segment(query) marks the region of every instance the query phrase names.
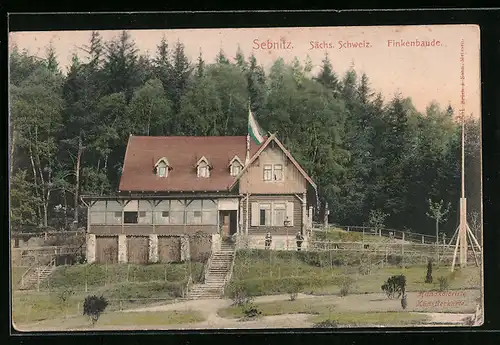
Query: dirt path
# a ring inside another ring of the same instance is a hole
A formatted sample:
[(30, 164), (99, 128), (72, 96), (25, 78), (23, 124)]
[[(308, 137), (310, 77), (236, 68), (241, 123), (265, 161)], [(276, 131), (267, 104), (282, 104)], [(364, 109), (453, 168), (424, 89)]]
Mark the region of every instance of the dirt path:
[[(92, 330), (139, 330), (194, 329), (236, 329), (267, 328), (308, 328), (314, 325), (307, 319), (312, 315), (304, 314), (286, 314), (271, 316), (266, 316), (250, 321), (241, 321), (237, 319), (222, 318), (217, 313), (219, 309), (227, 308), (232, 304), (232, 300), (218, 299), (210, 299), (206, 300), (193, 300), (154, 306), (131, 309), (121, 312), (126, 313), (158, 312), (165, 311), (197, 311), (203, 314), (205, 321), (197, 323), (172, 325), (124, 326), (97, 326)], [(401, 311), (400, 299), (388, 300), (384, 294), (373, 293), (371, 294), (352, 295), (341, 297), (336, 295), (326, 296), (318, 296), (302, 294), (298, 294), (297, 300), (309, 300), (326, 305), (334, 305), (337, 312), (380, 312)], [(422, 307), (419, 303), (420, 296), (416, 293), (408, 293), (408, 305), (407, 312), (428, 316), (432, 320), (425, 326), (446, 325), (463, 325), (465, 319), (473, 315), (475, 307), (471, 303), (479, 292), (474, 290), (466, 291), (467, 301), (465, 309), (449, 308)], [(253, 301), (257, 304), (262, 303), (289, 300), (289, 295), (259, 296)], [(30, 330), (35, 331), (42, 331), (48, 329), (41, 329), (41, 325), (31, 325)]]

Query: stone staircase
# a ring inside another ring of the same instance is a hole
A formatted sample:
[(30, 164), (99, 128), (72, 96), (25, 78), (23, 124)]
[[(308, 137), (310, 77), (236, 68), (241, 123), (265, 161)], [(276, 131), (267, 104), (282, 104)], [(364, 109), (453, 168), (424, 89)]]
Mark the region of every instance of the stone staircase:
[(52, 274), (56, 267), (55, 264), (55, 257), (49, 264), (45, 265), (35, 265), (31, 267), (26, 271), (22, 277), (19, 289), (22, 290), (26, 290), (35, 289), (39, 283), (43, 282), (46, 279)]
[(222, 241), (220, 251), (214, 252), (212, 254), (205, 273), (205, 280), (203, 284), (195, 284), (190, 287), (188, 297), (191, 299), (216, 299), (221, 298), (227, 280), (229, 279), (235, 253), (235, 245), (224, 241)]

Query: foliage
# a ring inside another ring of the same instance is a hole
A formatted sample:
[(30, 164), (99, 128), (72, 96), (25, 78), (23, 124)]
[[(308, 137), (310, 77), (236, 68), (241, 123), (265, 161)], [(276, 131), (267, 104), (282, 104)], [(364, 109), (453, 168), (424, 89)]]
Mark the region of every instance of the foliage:
[(427, 271), (425, 281), (425, 283), (430, 284), (433, 282), (432, 271), (433, 267), (432, 264), (432, 260), (429, 260), (427, 266)]
[(93, 326), (97, 322), (100, 316), (104, 311), (108, 305), (107, 299), (102, 296), (98, 297), (94, 295), (90, 296), (87, 296), (84, 301), (83, 306), (83, 315), (88, 316)]
[(289, 293), (289, 297), (290, 301), (292, 301), (296, 300), (297, 297), (299, 292), (300, 292), (300, 286), (297, 284), (290, 284), (287, 290), (288, 295)]
[(383, 284), (381, 288), (386, 294), (389, 299), (393, 299), (396, 295), (397, 293), (397, 298), (398, 298), (405, 295), (406, 285), (406, 278), (405, 276), (401, 274), (402, 275), (396, 275), (389, 277), (385, 283)]
[(354, 281), (351, 277), (347, 276), (343, 276), (340, 283), (340, 296), (343, 297), (348, 295), (351, 289), (354, 282)]
[(338, 323), (334, 320), (326, 320), (314, 324), (313, 328), (336, 328), (338, 327)]
[(449, 278), (444, 276), (440, 276), (439, 278), (438, 276), (439, 290), (440, 291), (446, 291), (448, 289), (449, 285)]
[[(109, 195), (118, 189), (126, 146), (130, 134), (167, 136), (186, 135), (245, 135), (247, 131), (248, 99), (261, 127), (271, 131), (280, 131), (278, 136), (319, 187), (320, 213), (324, 215), (326, 204), (330, 210), (330, 223), (360, 225), (367, 221), (378, 229), (385, 227), (400, 229), (411, 225), (418, 233), (433, 234), (433, 220), (424, 216), (430, 211), (426, 200), (458, 200), (460, 128), (454, 120), (453, 110), (431, 102), (425, 111), (416, 111), (409, 96), (376, 94), (371, 88), (369, 76), (355, 70), (339, 71), (326, 53), (317, 75), (312, 73), (310, 59), (293, 59), (289, 64), (279, 58), (266, 70), (253, 55), (246, 57), (241, 49), (234, 47), (235, 52), (220, 52), (216, 60), (206, 59), (200, 54), (188, 57), (187, 49), (181, 41), (169, 43), (164, 37), (158, 44), (156, 52), (150, 57), (140, 52), (130, 33), (123, 31), (109, 41), (94, 31), (82, 49), (86, 54), (74, 57), (67, 71), (60, 71), (57, 53), (49, 46), (42, 60), (14, 47), (10, 54), (10, 125), (11, 221), (15, 227), (38, 225), (65, 228), (74, 221), (83, 227), (85, 210), (80, 203), (79, 194)], [(471, 213), (480, 211), (480, 127), (477, 118), (466, 118), (466, 189), (471, 191), (467, 207)], [(448, 234), (453, 232), (455, 224), (442, 222), (443, 231)], [(457, 214), (457, 205), (452, 204), (446, 216), (452, 220)], [(328, 260), (305, 257), (320, 264)]]

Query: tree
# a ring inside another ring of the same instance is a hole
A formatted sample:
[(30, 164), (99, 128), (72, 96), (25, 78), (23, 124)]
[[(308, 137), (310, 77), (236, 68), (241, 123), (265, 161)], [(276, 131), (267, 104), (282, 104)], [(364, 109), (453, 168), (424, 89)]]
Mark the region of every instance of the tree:
[(370, 213), (369, 220), (368, 222), (370, 226), (374, 228), (376, 233), (379, 233), (385, 226), (385, 220), (388, 216), (388, 214), (384, 213), (380, 210), (371, 210)]
[(427, 271), (425, 281), (425, 283), (430, 284), (433, 282), (432, 271), (433, 267), (432, 266), (432, 260), (429, 260), (427, 266)]
[(430, 218), (435, 220), (436, 238), (436, 245), (440, 244), (439, 243), (439, 224), (447, 221), (446, 217), (449, 212), (451, 204), (449, 202), (445, 207), (443, 204), (443, 199), (435, 203), (430, 199), (428, 200), (429, 211), (425, 214)]
[(39, 219), (37, 216), (37, 208), (41, 205), (41, 201), (34, 192), (34, 185), (27, 180), (28, 174), (26, 170), (18, 170), (15, 174), (11, 176), (10, 187), (10, 223), (13, 229), (22, 229), (23, 226), (35, 226), (39, 224)]
[(52, 191), (56, 188), (53, 182), (55, 158), (57, 154), (56, 136), (61, 126), (61, 113), (63, 104), (61, 96), (61, 79), (59, 75), (52, 72), (42, 65), (34, 71), (26, 80), (18, 86), (11, 89), (12, 128), (16, 135), (18, 144), (27, 154), (29, 159), (35, 193), (35, 198), (41, 200), (42, 210), (42, 226), (48, 226), (49, 206)]
[(97, 321), (108, 305), (107, 299), (102, 296), (98, 297), (94, 295), (90, 296), (87, 296), (84, 301), (83, 308), (83, 315), (89, 316), (91, 323), (93, 327)]
[(123, 30), (120, 35), (105, 44), (105, 49), (106, 55), (103, 67), (104, 77), (104, 82), (107, 94), (124, 92), (128, 102), (133, 94), (133, 90), (142, 83), (138, 61), (138, 50), (129, 32)]

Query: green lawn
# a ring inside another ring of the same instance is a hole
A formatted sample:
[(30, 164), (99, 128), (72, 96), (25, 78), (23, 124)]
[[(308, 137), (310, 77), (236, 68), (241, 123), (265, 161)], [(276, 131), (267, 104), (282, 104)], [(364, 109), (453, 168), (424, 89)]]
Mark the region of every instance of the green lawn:
[[(448, 277), (449, 284), (448, 289), (475, 289), (480, 288), (480, 269), (474, 266), (469, 266), (463, 269), (459, 269), (452, 275), (449, 266), (434, 266), (433, 275), (435, 281), (431, 284), (425, 284), (426, 265), (415, 265), (404, 268), (393, 266), (374, 265), (375, 259), (367, 255), (347, 255), (340, 253), (288, 252), (282, 252), (258, 250), (246, 250), (237, 252), (232, 279), (226, 292), (229, 296), (237, 289), (245, 289), (248, 294), (256, 296), (261, 295), (287, 293), (294, 288), (301, 292), (308, 293), (338, 293), (343, 282), (347, 280), (351, 293), (362, 293), (381, 292), (381, 286), (391, 275), (404, 274), (407, 279), (407, 291), (437, 290), (440, 288), (438, 280), (440, 276)], [(369, 273), (366, 269), (371, 266)]]
[[(204, 316), (200, 312), (188, 310), (190, 311), (174, 311), (152, 312), (143, 313), (135, 312), (105, 312), (99, 319), (94, 328), (98, 329), (103, 326), (119, 326), (123, 327), (130, 326), (144, 326), (145, 328), (155, 326), (163, 326), (179, 324), (194, 323), (201, 322), (205, 320)], [(53, 319), (44, 321), (36, 324), (36, 328), (59, 329), (57, 330), (72, 329), (87, 329), (91, 327), (89, 319), (84, 316), (73, 316), (73, 317)], [(30, 325), (24, 325), (20, 322), (16, 322), (19, 329), (29, 331)]]
[[(195, 283), (202, 277), (203, 265), (199, 263), (192, 263), (190, 268), (187, 264), (124, 265), (79, 265), (58, 267), (48, 280), (41, 285), (40, 292), (32, 291), (13, 291), (12, 300), (12, 312), (14, 321), (19, 324), (58, 318), (66, 315), (70, 316), (82, 314), (83, 301), (87, 295), (102, 295), (109, 300), (108, 310), (112, 311), (159, 303), (164, 303), (182, 296), (187, 282), (186, 274), (191, 270)], [(63, 298), (66, 293), (70, 297), (64, 302)], [(85, 277), (87, 277), (87, 291), (85, 291)], [(127, 271), (129, 278), (127, 283)]]
[(42, 283), (40, 288), (43, 290), (57, 290), (64, 289), (81, 290), (100, 287), (128, 282), (129, 283), (141, 283), (155, 281), (177, 282), (185, 280), (190, 273), (195, 281), (201, 279), (203, 268), (203, 263), (194, 262), (190, 264), (186, 263), (138, 265), (128, 264), (114, 264), (110, 265), (100, 264), (62, 266), (58, 267), (50, 277)]
[(429, 321), (428, 317), (424, 315), (402, 312), (371, 312), (367, 313), (355, 312), (341, 312), (343, 313), (332, 314), (327, 317), (323, 315), (316, 315), (311, 317), (310, 321), (314, 323), (328, 322), (329, 321), (341, 326), (408, 326), (421, 324)]
[[(262, 316), (266, 316), (288, 314), (309, 314), (330, 315), (336, 307), (330, 304), (326, 305), (320, 302), (315, 301), (312, 299), (300, 299), (292, 301), (290, 300), (261, 303), (256, 304), (256, 307), (262, 312)], [(218, 315), (225, 318), (240, 318), (244, 316), (243, 307), (233, 306), (221, 309), (218, 311)]]
[(11, 268), (12, 285), (15, 290), (19, 285), (20, 285), (23, 274), (27, 271), (29, 267), (25, 267), (14, 266), (12, 267)]

